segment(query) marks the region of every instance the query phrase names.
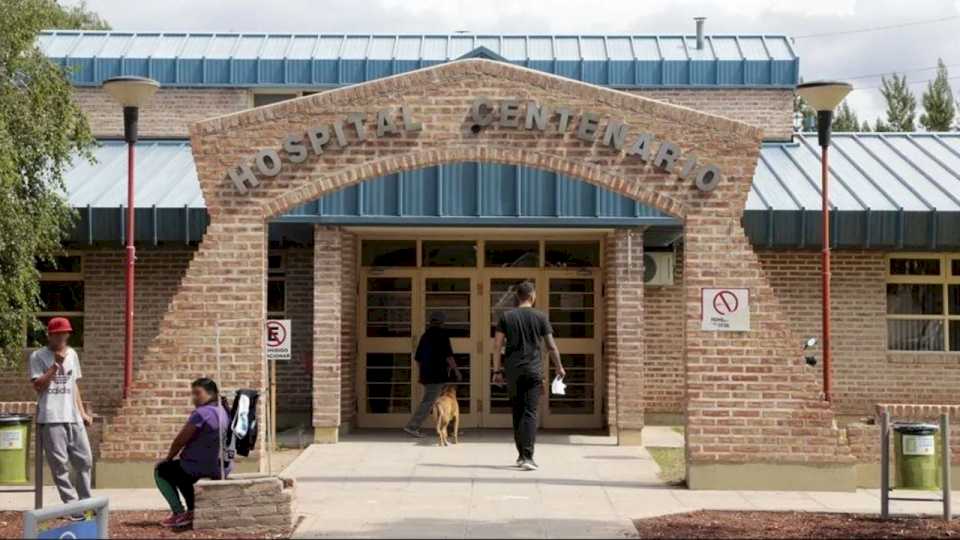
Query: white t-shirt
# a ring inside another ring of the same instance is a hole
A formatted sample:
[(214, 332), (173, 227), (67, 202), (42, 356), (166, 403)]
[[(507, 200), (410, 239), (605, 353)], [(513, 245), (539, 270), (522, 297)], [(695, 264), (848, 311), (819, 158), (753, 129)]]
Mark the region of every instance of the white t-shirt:
[[(75, 399), (76, 382), (82, 377), (78, 355), (74, 349), (67, 347), (66, 354), (63, 364), (63, 372), (54, 376), (46, 390), (40, 394), (38, 402), (38, 423), (78, 423), (82, 421)], [(30, 379), (34, 380), (42, 376), (55, 362), (54, 353), (49, 349), (45, 347), (35, 351), (30, 355), (29, 364)]]

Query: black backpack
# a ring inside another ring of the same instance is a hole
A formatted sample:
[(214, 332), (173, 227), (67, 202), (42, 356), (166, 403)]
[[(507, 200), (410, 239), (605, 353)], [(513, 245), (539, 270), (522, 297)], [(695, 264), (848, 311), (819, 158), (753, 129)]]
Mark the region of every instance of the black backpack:
[(224, 447), (234, 449), (236, 454), (243, 456), (248, 456), (255, 446), (258, 434), (258, 423), (256, 414), (259, 395), (257, 391), (249, 389), (242, 389), (237, 391), (229, 413), (230, 423), (226, 436), (228, 444)]

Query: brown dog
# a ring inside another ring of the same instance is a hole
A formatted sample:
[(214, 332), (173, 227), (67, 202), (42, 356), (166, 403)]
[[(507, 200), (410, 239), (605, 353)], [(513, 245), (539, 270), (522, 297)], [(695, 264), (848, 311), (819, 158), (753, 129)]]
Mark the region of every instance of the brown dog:
[(459, 419), (459, 406), (456, 395), (456, 387), (452, 385), (447, 385), (433, 406), (433, 412), (436, 418), (436, 429), (438, 436), (438, 446), (448, 446), (448, 426), (452, 421), (453, 427), (453, 443), (458, 445)]

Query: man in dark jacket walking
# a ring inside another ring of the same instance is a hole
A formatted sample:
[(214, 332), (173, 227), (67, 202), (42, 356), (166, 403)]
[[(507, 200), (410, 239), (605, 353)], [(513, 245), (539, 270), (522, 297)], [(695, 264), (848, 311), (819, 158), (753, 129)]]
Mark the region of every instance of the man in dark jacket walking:
[(446, 318), (445, 313), (438, 311), (431, 313), (429, 326), (419, 341), (415, 355), (419, 368), (419, 382), (424, 386), (424, 392), (422, 400), (403, 431), (416, 438), (424, 437), (419, 428), (429, 414), (434, 403), (439, 397), (445, 385), (453, 379), (459, 382), (463, 379), (457, 367), (453, 354), (451, 342), (445, 326)]

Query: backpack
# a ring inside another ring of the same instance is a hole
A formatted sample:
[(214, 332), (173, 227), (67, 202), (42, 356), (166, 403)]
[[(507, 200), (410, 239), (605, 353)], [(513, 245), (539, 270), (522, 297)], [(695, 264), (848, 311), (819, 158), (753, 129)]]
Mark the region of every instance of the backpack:
[[(226, 441), (224, 451), (225, 455), (229, 449), (234, 455), (248, 456), (255, 446), (258, 434), (258, 424), (256, 415), (259, 392), (248, 389), (242, 389), (237, 391), (231, 408), (229, 412), (229, 426), (225, 435)], [(222, 458), (226, 460), (226, 455)]]

